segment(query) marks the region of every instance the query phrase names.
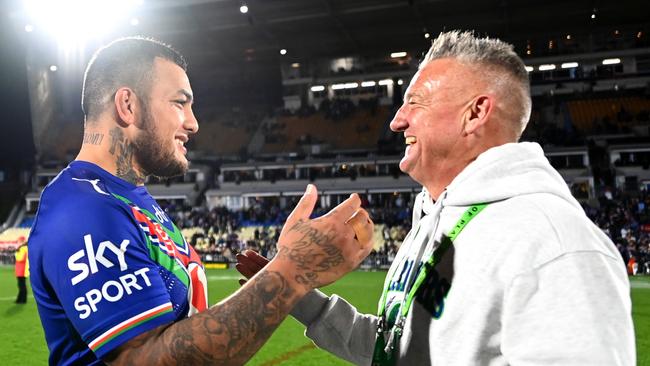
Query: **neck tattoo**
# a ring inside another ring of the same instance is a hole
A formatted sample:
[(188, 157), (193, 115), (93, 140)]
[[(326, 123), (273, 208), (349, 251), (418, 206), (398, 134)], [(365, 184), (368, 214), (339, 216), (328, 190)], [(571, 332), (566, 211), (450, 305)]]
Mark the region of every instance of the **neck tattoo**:
[(125, 137), (123, 132), (119, 127), (115, 127), (110, 131), (111, 143), (110, 141), (109, 153), (116, 157), (116, 176), (129, 182), (135, 185), (139, 185), (143, 184), (145, 180), (145, 176), (136, 171), (133, 166), (133, 161), (134, 145)]
[(84, 133), (83, 140), (83, 144), (100, 145), (101, 145), (104, 135), (103, 133), (85, 132)]

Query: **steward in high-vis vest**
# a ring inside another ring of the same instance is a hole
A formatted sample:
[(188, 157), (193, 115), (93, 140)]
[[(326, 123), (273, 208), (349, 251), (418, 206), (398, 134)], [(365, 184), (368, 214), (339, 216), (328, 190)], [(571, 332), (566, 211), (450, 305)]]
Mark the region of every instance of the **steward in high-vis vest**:
[(15, 302), (18, 304), (25, 304), (27, 296), (26, 279), (29, 275), (28, 250), (27, 246), (27, 242), (25, 238), (21, 236), (18, 240), (19, 246), (16, 251), (15, 256), (15, 273), (17, 280), (19, 292)]

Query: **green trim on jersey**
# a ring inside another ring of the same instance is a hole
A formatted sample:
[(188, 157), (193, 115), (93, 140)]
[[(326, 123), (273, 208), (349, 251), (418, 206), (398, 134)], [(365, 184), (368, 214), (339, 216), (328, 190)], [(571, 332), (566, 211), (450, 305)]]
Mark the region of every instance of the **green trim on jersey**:
[[(190, 287), (190, 278), (186, 269), (176, 258), (172, 257), (163, 250), (161, 249), (159, 245), (152, 242), (150, 236), (143, 232), (149, 252), (150, 258), (162, 267), (166, 269), (173, 274), (188, 288)], [(170, 235), (172, 232), (159, 222), (155, 215), (145, 209), (136, 206), (147, 218), (156, 223), (168, 234), (170, 238), (175, 244), (180, 243), (176, 240), (181, 240), (181, 243), (188, 247), (184, 240), (180, 231), (172, 221), (176, 236)], [(111, 193), (114, 197), (130, 206), (135, 204), (126, 198), (117, 194)], [(189, 255), (189, 247), (188, 249), (188, 257)], [(134, 217), (137, 222), (138, 220)]]

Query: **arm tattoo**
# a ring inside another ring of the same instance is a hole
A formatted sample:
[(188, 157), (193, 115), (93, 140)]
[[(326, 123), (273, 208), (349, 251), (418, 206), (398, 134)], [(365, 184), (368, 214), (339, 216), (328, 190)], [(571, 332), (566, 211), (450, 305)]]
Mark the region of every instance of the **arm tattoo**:
[(207, 310), (170, 326), (152, 331), (162, 334), (157, 335), (143, 334), (147, 338), (136, 337), (109, 356), (120, 356), (119, 364), (194, 365), (240, 365), (245, 363), (265, 342), (300, 298), (280, 272), (262, 271), (238, 292)]
[(101, 145), (104, 135), (103, 133), (98, 133), (84, 132), (83, 143), (84, 144)]
[(109, 153), (112, 155), (116, 155), (116, 176), (117, 176), (133, 184), (137, 185), (144, 184), (145, 176), (136, 171), (133, 167), (133, 161), (134, 145), (125, 137), (123, 132), (119, 127), (115, 127), (110, 131), (111, 141), (109, 149)]
[(292, 261), (297, 264), (297, 268), (302, 269), (301, 273), (295, 276), (295, 279), (298, 283), (308, 285), (314, 288), (321, 286), (318, 276), (319, 272), (329, 272), (332, 268), (344, 263), (344, 259), (341, 250), (335, 246), (331, 244), (334, 234), (333, 230), (326, 233), (312, 227), (311, 222), (300, 219), (288, 230), (302, 234), (302, 237), (299, 239), (289, 248), (282, 246), (279, 250), (278, 255)]

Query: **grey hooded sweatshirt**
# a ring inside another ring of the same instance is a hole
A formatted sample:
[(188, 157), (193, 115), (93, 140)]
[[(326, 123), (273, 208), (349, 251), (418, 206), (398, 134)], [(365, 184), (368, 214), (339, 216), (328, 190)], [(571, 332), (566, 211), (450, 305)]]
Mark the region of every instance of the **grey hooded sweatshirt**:
[[(630, 288), (622, 258), (609, 238), (589, 220), (558, 172), (551, 167), (540, 146), (534, 143), (513, 143), (492, 148), (482, 154), (455, 178), (435, 203), (424, 189), (416, 198), (412, 230), (404, 241), (386, 277), (386, 309), (394, 314), (401, 314), (405, 296), (423, 262), (433, 254), (470, 206), (484, 202), (488, 205), (466, 225), (426, 280), (403, 320), (403, 331), (397, 352), (397, 365), (635, 365), (635, 342), (631, 311)], [(336, 295), (329, 297), (318, 291), (312, 291), (297, 306), (291, 314), (307, 326), (306, 334), (318, 346), (354, 364), (371, 365), (379, 317), (358, 313), (354, 307)]]

